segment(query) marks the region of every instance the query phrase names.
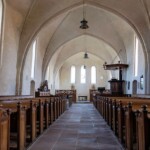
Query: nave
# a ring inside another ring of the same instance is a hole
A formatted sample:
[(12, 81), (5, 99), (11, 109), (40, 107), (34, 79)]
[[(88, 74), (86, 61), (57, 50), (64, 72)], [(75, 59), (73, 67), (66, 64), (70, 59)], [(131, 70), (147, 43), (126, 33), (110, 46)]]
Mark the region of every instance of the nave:
[(74, 104), (59, 117), (44, 133), (44, 134), (39, 137), (28, 149), (29, 150), (123, 150), (122, 146), (120, 144), (117, 139), (114, 135), (112, 131), (108, 126), (102, 117), (91, 103), (84, 104), (80, 104), (76, 103), (77, 104)]

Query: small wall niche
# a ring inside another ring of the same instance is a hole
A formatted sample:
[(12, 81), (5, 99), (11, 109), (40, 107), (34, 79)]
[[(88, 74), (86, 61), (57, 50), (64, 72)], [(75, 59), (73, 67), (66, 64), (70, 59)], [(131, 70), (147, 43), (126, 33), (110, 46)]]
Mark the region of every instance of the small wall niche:
[(140, 77), (140, 89), (143, 90), (144, 86), (144, 78), (142, 74)]

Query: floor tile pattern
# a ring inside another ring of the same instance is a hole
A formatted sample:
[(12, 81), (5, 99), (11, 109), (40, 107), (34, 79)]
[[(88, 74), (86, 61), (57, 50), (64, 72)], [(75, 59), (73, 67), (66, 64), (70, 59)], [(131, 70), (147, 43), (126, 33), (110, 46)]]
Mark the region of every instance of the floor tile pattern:
[(119, 143), (117, 139), (112, 132), (109, 127), (101, 116), (94, 107), (93, 104), (87, 103), (89, 104), (74, 104), (67, 110), (66, 110), (64, 114), (59, 117), (59, 119), (54, 122), (44, 134), (37, 139), (31, 146), (28, 150), (123, 150), (122, 146)]

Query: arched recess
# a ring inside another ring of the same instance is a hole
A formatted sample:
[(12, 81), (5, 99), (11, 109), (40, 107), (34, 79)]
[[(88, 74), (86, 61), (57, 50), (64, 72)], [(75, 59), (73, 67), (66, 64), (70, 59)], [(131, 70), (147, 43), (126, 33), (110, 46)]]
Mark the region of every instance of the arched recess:
[[(120, 61), (124, 62), (123, 58), (119, 55), (118, 55), (113, 47), (108, 43), (106, 43), (102, 38), (102, 40), (92, 36), (88, 35), (86, 35), (87, 44), (86, 45), (87, 51), (89, 54), (90, 55), (94, 55), (96, 56), (103, 61), (103, 64), (106, 60), (106, 58), (110, 61), (107, 63), (111, 63), (113, 61), (111, 60), (118, 62), (118, 60), (122, 60)], [(81, 36), (71, 40), (72, 41), (69, 41), (60, 47), (55, 53), (49, 61), (53, 60), (53, 56), (57, 61), (54, 65), (54, 77), (58, 71), (65, 61), (74, 55), (75, 55), (81, 52), (83, 53), (84, 49), (84, 46), (82, 42), (83, 42), (84, 38), (85, 35), (81, 35)], [(89, 40), (97, 46), (94, 47), (89, 44), (88, 46)], [(70, 50), (73, 46), (74, 48), (76, 44), (77, 45), (76, 48), (75, 47), (73, 51), (70, 51)], [(88, 51), (91, 49), (92, 49), (92, 51)], [(102, 49), (101, 51), (99, 50)], [(62, 55), (65, 54), (67, 55)], [(80, 44), (79, 42), (80, 40)], [(115, 61), (114, 59), (115, 57)], [(103, 46), (100, 46), (101, 45)]]
[[(42, 77), (44, 78), (45, 76), (46, 70), (49, 63), (49, 62), (53, 56), (54, 56), (56, 51), (61, 47), (66, 47), (67, 44), (72, 41), (83, 36), (87, 36), (88, 38), (88, 36), (96, 39), (105, 43), (110, 47), (113, 49), (116, 54), (115, 53), (114, 58), (117, 57), (119, 57), (122, 63), (126, 63), (127, 57), (126, 59), (126, 54), (124, 51), (124, 55), (121, 55), (119, 50), (114, 45), (113, 46), (111, 42), (110, 44), (109, 41), (107, 41), (104, 39), (91, 34), (89, 34), (85, 33), (87, 34), (82, 34), (73, 38), (74, 39), (70, 39), (66, 41), (60, 45), (56, 48), (52, 55), (48, 55), (50, 56), (47, 58), (44, 57), (43, 62), (42, 69), (43, 69), (42, 73), (43, 73)], [(78, 49), (82, 51), (84, 48), (80, 49), (82, 48)], [(74, 54), (77, 53), (75, 50)], [(89, 52), (91, 53), (95, 54), (93, 52)], [(82, 43), (84, 43), (83, 41)]]
[[(93, 53), (88, 53), (89, 57), (89, 58), (86, 63), (83, 58), (84, 52), (78, 52), (80, 53), (73, 54), (65, 59), (65, 61), (63, 61), (60, 63), (54, 66), (54, 67), (53, 71), (54, 75), (52, 73), (51, 77), (52, 75), (54, 76), (53, 83), (57, 84), (58, 86), (57, 82), (60, 83), (62, 82), (59, 82), (57, 77), (60, 76), (60, 73), (63, 67), (65, 66), (66, 62), (70, 62), (70, 66), (72, 63), (73, 65), (76, 64), (76, 68), (77, 66), (76, 70), (78, 73), (77, 72), (78, 76), (80, 71), (79, 68), (79, 66), (84, 65), (82, 64), (87, 63), (87, 67), (89, 71), (88, 72), (88, 85), (90, 85), (89, 88), (91, 85), (90, 79), (91, 81), (90, 75), (91, 77), (90, 72), (91, 68), (93, 65), (97, 67), (98, 70), (100, 70), (96, 72), (98, 78), (97, 78), (96, 82), (96, 86), (98, 86), (98, 83), (102, 83), (103, 85), (106, 84), (106, 85), (104, 86), (109, 87), (109, 83), (107, 81), (111, 79), (111, 75), (110, 77), (111, 72), (109, 71), (104, 70), (103, 67), (104, 60), (96, 55), (92, 54)], [(78, 81), (76, 82), (79, 82), (79, 79), (77, 75)], [(99, 75), (100, 71), (101, 73), (99, 77)], [(74, 60), (72, 59), (74, 56)], [(69, 76), (68, 74), (68, 77), (70, 80)], [(77, 63), (78, 63), (80, 64), (77, 64)], [(66, 72), (68, 72), (67, 70)], [(68, 87), (67, 85), (66, 87)], [(79, 61), (76, 61), (77, 60)], [(96, 62), (96, 65), (95, 64)]]
[(33, 80), (31, 80), (30, 85), (30, 95), (35, 96), (35, 81)]
[[(106, 81), (110, 80), (109, 76), (110, 78), (109, 72), (103, 69), (103, 63), (104, 61), (100, 59), (100, 58), (95, 55), (90, 54), (92, 53), (87, 53), (89, 54), (89, 58), (85, 63), (85, 60), (84, 61), (83, 56), (84, 52), (79, 52), (81, 53), (78, 53), (69, 58), (60, 66), (59, 67), (55, 75), (54, 82), (57, 86), (57, 81), (59, 84), (60, 85), (56, 87), (64, 89), (66, 89), (71, 87), (72, 85), (70, 82), (70, 78), (69, 77), (70, 71), (68, 71), (70, 68), (72, 64), (76, 67), (76, 72), (77, 70), (76, 77), (76, 81), (73, 85), (73, 87), (77, 90), (77, 95), (79, 95), (80, 96), (83, 91), (83, 94), (88, 95), (88, 92), (91, 87), (91, 76), (90, 71), (91, 73), (91, 68), (94, 64), (98, 71), (96, 72), (97, 76), (96, 85), (95, 83), (95, 88), (96, 88), (100, 85), (106, 87), (108, 90), (109, 86), (109, 83)], [(80, 79), (81, 66), (84, 65), (84, 62), (86, 66), (87, 71), (86, 72), (87, 76), (86, 83), (84, 83), (82, 84)], [(59, 76), (60, 81), (59, 82), (57, 76)]]
[(137, 80), (133, 80), (132, 85), (132, 94), (136, 95), (137, 93)]
[[(53, 16), (50, 17), (52, 18), (49, 18), (43, 21), (38, 27), (37, 29), (36, 27), (36, 31), (34, 31), (26, 42), (26, 44), (22, 44), (22, 39), (19, 41), (21, 41), (20, 44), (20, 50), (18, 56), (17, 66), (17, 70), (16, 87), (16, 92), (20, 91), (20, 90), (22, 86), (22, 76), (23, 70), (22, 70), (25, 60), (26, 54), (30, 44), (31, 44), (32, 41), (37, 35), (44, 26), (49, 20), (53, 20), (56, 17), (62, 13), (66, 12), (70, 12), (69, 11), (78, 7), (81, 7), (82, 5), (82, 3), (79, 3), (64, 9), (57, 13)], [(89, 1), (86, 2), (86, 3), (94, 6), (95, 7), (104, 9), (111, 12), (112, 13), (113, 13), (120, 17), (124, 20), (132, 27), (139, 37), (139, 39), (140, 39), (143, 46), (143, 48), (145, 51), (146, 54), (146, 44), (145, 44), (141, 34), (140, 33), (138, 29), (134, 23), (132, 23), (132, 21), (124, 15), (122, 14), (118, 11), (112, 8), (104, 6), (105, 5), (101, 5), (97, 3)], [(146, 62), (148, 61), (147, 57), (144, 58), (146, 58)], [(25, 45), (23, 48), (22, 45)], [(149, 69), (149, 66), (146, 67)], [(148, 64), (147, 62), (146, 65)]]

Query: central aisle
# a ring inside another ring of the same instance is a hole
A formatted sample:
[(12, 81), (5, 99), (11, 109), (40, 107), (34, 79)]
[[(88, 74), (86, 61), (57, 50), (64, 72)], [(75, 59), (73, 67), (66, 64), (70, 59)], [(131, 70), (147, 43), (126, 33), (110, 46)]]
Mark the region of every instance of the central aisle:
[(64, 113), (58, 120), (54, 122), (46, 132), (28, 149), (31, 150), (122, 150), (122, 148), (115, 136), (114, 136), (112, 132), (103, 119), (94, 107), (93, 104), (73, 104), (71, 108)]

